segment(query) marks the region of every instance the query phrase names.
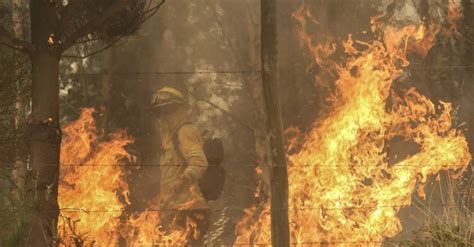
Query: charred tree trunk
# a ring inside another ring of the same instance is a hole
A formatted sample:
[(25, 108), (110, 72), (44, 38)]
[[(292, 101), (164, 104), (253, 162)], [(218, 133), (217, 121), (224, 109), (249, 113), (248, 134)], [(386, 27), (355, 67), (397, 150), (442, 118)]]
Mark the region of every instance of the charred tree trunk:
[(55, 18), (54, 5), (47, 1), (30, 0), (30, 5), (32, 32), (32, 42), (35, 48), (31, 56), (32, 68), (32, 112), (30, 126), (29, 141), (32, 167), (36, 175), (36, 186), (35, 197), (37, 213), (33, 223), (28, 246), (54, 246), (59, 211), (57, 199), (58, 188), (60, 142), (61, 138), (59, 124), (59, 83), (58, 76), (59, 70), (60, 52), (56, 47), (52, 38), (57, 24)]
[(271, 162), (272, 168), (270, 176), (271, 192), (271, 209), (272, 241), (272, 246), (289, 246), (290, 242), (289, 233), (288, 204), (288, 178), (282, 126), (280, 103), (278, 93), (277, 74), (277, 61), (278, 57), (277, 48), (277, 21), (276, 0), (261, 0), (261, 36), (262, 68), (263, 90), (265, 106), (267, 113), (267, 127), (270, 133), (270, 140), (271, 152), (269, 156)]

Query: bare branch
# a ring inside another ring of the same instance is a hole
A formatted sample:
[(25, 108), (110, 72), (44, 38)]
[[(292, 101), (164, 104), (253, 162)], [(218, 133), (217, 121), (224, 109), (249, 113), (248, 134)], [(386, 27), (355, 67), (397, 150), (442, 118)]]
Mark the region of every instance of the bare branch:
[(4, 28), (4, 27), (0, 26), (0, 44), (10, 48), (13, 49), (23, 52), (28, 53), (26, 54), (31, 55), (34, 49), (32, 44), (26, 41), (17, 38), (11, 33)]
[(152, 8), (148, 8), (148, 10), (144, 12), (143, 17), (139, 25), (142, 24), (155, 14), (161, 7), (165, 2), (167, 0), (160, 0), (162, 1), (153, 7)]
[(59, 97), (59, 99), (63, 102), (75, 113), (79, 116), (80, 114), (79, 110), (75, 107), (68, 101), (64, 98), (63, 97)]

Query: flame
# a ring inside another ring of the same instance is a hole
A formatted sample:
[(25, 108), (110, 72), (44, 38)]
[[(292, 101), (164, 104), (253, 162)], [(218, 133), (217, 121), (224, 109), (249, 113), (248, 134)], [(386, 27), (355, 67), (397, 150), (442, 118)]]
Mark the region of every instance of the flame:
[(126, 207), (130, 205), (128, 184), (126, 180), (126, 168), (123, 160), (135, 160), (132, 156), (125, 151), (124, 146), (134, 141), (123, 129), (104, 137), (97, 129), (92, 109), (83, 109), (79, 119), (63, 127), (63, 142), (61, 148), (61, 160), (59, 194), (58, 200), (61, 210), (61, 215), (58, 226), (58, 231), (62, 246), (99, 246), (116, 245), (121, 241), (129, 246), (161, 244), (170, 244), (179, 245), (186, 244), (188, 236), (197, 230), (192, 219), (187, 219), (187, 225), (186, 229), (173, 228), (167, 232), (162, 230), (160, 226), (159, 210), (157, 200), (150, 202), (150, 207), (142, 212), (131, 213), (126, 211)]
[[(315, 45), (306, 31), (305, 15), (309, 15), (303, 6), (293, 15), (300, 25), (299, 37), (313, 56), (314, 62), (327, 71), (330, 78), (335, 78), (335, 91), (330, 99), (331, 111), (323, 119), (317, 120), (307, 135), (302, 148), (298, 153), (289, 156), (289, 209), (291, 240), (292, 244), (305, 244), (313, 246), (381, 246), (384, 239), (393, 237), (403, 229), (397, 214), (401, 207), (410, 206), (412, 194), (416, 191), (423, 197), (423, 185), (429, 176), (434, 175), (443, 170), (458, 170), (458, 177), (464, 171), (471, 159), (465, 137), (451, 126), (451, 104), (442, 101), (438, 106), (412, 88), (399, 95), (391, 90), (392, 84), (409, 64), (407, 53), (411, 52), (424, 57), (434, 44), (439, 29), (435, 24), (428, 26), (422, 23), (400, 27), (378, 23), (376, 18), (372, 19), (373, 31), (380, 33), (379, 38), (368, 42), (353, 41), (351, 35), (342, 45), (345, 51), (344, 62), (338, 63), (326, 55), (334, 52), (333, 45)], [(270, 205), (266, 204), (248, 209), (237, 227), (235, 243), (253, 245), (270, 243)], [(387, 154), (391, 141), (396, 138), (416, 144), (413, 154), (401, 160), (394, 160)]]
[(59, 234), (64, 236), (65, 246), (71, 246), (74, 241), (83, 241), (83, 238), (98, 242), (115, 243), (119, 240), (114, 228), (119, 222), (119, 218), (128, 201), (128, 186), (123, 179), (124, 172), (117, 161), (123, 158), (131, 158), (123, 147), (133, 141), (123, 130), (112, 134), (109, 140), (101, 141), (97, 139), (98, 134), (92, 114), (93, 109), (87, 109), (82, 111), (80, 119), (64, 127), (63, 132), (63, 140), (61, 152), (61, 162), (59, 196), (58, 200), (61, 208), (61, 219), (59, 223)]
[(125, 224), (121, 230), (121, 235), (127, 239), (127, 246), (140, 246), (157, 244), (158, 245), (164, 245), (177, 246), (186, 245), (189, 237), (196, 229), (195, 223), (190, 218), (186, 218), (187, 223), (185, 228), (179, 228), (174, 225), (172, 231), (166, 232), (160, 224), (159, 211), (157, 210), (148, 209), (141, 213), (132, 214), (128, 222)]

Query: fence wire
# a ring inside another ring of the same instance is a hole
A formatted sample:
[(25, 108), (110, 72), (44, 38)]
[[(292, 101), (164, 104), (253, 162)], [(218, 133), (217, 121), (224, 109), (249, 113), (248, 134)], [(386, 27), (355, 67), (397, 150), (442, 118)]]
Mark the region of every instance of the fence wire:
[[(159, 71), (137, 72), (95, 72), (97, 73), (89, 72), (83, 73), (67, 74), (70, 75), (75, 75), (98, 76), (104, 75), (113, 76), (134, 76), (157, 75), (177, 75), (200, 74), (253, 74), (262, 73), (262, 70), (217, 70), (213, 71)], [(432, 70), (455, 69), (474, 69), (474, 65), (449, 65), (443, 66), (413, 66), (404, 68), (406, 71), (415, 70)], [(2, 77), (16, 77), (19, 75), (11, 74), (3, 74)], [(359, 68), (359, 70), (378, 70), (376, 69), (365, 69)], [(279, 71), (285, 71), (284, 69)]]
[[(283, 211), (306, 211), (321, 210), (325, 211), (346, 210), (367, 210), (379, 208), (398, 208), (410, 206), (417, 206), (412, 204), (403, 204), (401, 205), (384, 205), (364, 206), (356, 207), (358, 206), (338, 207), (298, 207), (276, 208), (272, 208), (272, 210)], [(135, 211), (121, 210), (116, 209), (102, 210), (91, 210), (76, 208), (61, 208), (60, 211), (63, 212), (70, 212), (77, 213), (75, 212), (90, 213), (113, 213), (122, 212), (126, 213), (130, 212), (132, 213)], [(186, 209), (164, 208), (149, 208), (143, 211), (154, 212), (180, 212)], [(221, 212), (227, 209), (234, 209), (239, 210), (248, 209), (248, 207), (225, 206), (227, 207), (210, 209), (209, 212)]]
[[(244, 168), (270, 167), (285, 167), (289, 168), (308, 167), (383, 167), (383, 165), (371, 164), (359, 164), (355, 165), (351, 164), (318, 164), (296, 165), (270, 165), (270, 166), (254, 164), (255, 165), (243, 165), (236, 163), (226, 163), (222, 167), (236, 166)], [(129, 168), (152, 167), (181, 167), (181, 165), (151, 164), (92, 164), (58, 164), (51, 163), (47, 164), (43, 164), (40, 166), (53, 167), (125, 167)], [(468, 167), (471, 165), (443, 165), (425, 164), (421, 165), (399, 164), (395, 164), (393, 165), (387, 165), (386, 168), (405, 167), (430, 167), (435, 166), (440, 167), (447, 168), (454, 167), (452, 168), (461, 167)], [(2, 166), (5, 168), (14, 167), (18, 165), (12, 164), (7, 164)], [(199, 167), (210, 167), (205, 165), (188, 165), (186, 166)]]

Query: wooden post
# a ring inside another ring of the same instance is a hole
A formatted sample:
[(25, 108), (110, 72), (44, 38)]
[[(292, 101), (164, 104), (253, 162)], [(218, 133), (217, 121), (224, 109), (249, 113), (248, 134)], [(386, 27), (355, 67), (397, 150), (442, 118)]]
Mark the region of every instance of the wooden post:
[(282, 247), (290, 245), (289, 234), (288, 203), (288, 180), (281, 115), (278, 86), (277, 81), (278, 77), (277, 64), (278, 59), (277, 46), (277, 21), (276, 0), (261, 0), (261, 49), (262, 69), (263, 91), (265, 106), (267, 114), (267, 128), (269, 132), (271, 151), (269, 157), (270, 163), (272, 166), (270, 170), (271, 200), (271, 205), (272, 245)]

